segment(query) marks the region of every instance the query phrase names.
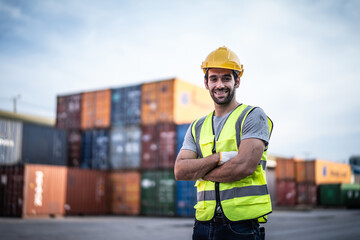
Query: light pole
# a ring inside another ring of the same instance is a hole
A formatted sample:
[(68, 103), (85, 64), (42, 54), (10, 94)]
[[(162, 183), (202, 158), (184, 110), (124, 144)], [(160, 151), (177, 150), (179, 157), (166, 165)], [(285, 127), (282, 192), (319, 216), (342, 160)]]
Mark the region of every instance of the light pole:
[(18, 98), (19, 100), (21, 96), (19, 93), (18, 95), (12, 98), (13, 102), (13, 110), (15, 114), (17, 111), (17, 104)]

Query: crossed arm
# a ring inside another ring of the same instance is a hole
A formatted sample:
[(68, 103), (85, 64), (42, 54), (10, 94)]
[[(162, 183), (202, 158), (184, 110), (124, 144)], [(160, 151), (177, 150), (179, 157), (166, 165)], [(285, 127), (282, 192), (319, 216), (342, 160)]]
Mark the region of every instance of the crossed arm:
[(239, 146), (238, 154), (227, 162), (222, 165), (218, 166), (219, 158), (219, 152), (203, 158), (197, 158), (197, 153), (189, 150), (181, 150), (177, 157), (174, 170), (176, 180), (195, 180), (201, 178), (211, 181), (218, 182), (234, 182), (251, 175), (255, 170), (260, 161), (263, 152), (265, 147), (265, 143), (262, 140), (254, 138), (242, 140)]

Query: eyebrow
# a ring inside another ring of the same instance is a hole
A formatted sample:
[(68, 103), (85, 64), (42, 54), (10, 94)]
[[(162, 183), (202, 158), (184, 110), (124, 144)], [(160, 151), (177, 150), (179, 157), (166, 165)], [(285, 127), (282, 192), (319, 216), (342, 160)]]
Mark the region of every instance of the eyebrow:
[[(223, 74), (225, 75), (220, 75), (222, 77), (231, 77), (231, 74)], [(217, 77), (218, 75), (214, 74), (212, 75), (210, 75), (209, 78), (213, 77)]]

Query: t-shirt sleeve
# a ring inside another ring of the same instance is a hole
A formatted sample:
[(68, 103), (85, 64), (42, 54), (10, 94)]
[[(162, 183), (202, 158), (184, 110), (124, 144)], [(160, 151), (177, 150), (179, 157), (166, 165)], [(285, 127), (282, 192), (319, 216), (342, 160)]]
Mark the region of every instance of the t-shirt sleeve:
[(191, 131), (192, 125), (191, 123), (190, 126), (188, 128), (184, 138), (183, 144), (181, 148), (181, 150), (190, 150), (196, 153), (197, 153), (196, 143), (195, 142), (192, 135), (192, 129)]
[(267, 116), (263, 110), (259, 107), (256, 108), (250, 112), (246, 118), (243, 127), (243, 131), (241, 140), (245, 139), (254, 138), (260, 139), (264, 141), (266, 146), (268, 145), (269, 139), (269, 128), (268, 123)]

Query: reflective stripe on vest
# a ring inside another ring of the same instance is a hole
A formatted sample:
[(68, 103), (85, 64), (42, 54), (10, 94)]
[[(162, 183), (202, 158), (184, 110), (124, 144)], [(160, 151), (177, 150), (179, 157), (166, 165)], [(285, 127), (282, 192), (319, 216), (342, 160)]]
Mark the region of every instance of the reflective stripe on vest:
[[(266, 182), (265, 174), (267, 155), (267, 147), (262, 156), (258, 166), (252, 175), (233, 183), (219, 183), (219, 193), (222, 209), (226, 217), (232, 221), (237, 221), (258, 218), (260, 222), (266, 221), (265, 215), (271, 212), (271, 204)], [(217, 140), (213, 132), (212, 119), (214, 111), (207, 116), (195, 121), (192, 126), (192, 135), (195, 141), (199, 158), (207, 157), (213, 153), (214, 144), (216, 147), (216, 152), (227, 151), (237, 151), (241, 140), (243, 125), (247, 116), (254, 108), (246, 105), (240, 105), (228, 116)], [(196, 185), (198, 192), (197, 198), (198, 202), (195, 207), (197, 220), (202, 221), (206, 221), (211, 220), (214, 215), (216, 206), (216, 198), (215, 183), (210, 181), (197, 181)], [(271, 133), (273, 124), (268, 117), (269, 129), (269, 139)]]

